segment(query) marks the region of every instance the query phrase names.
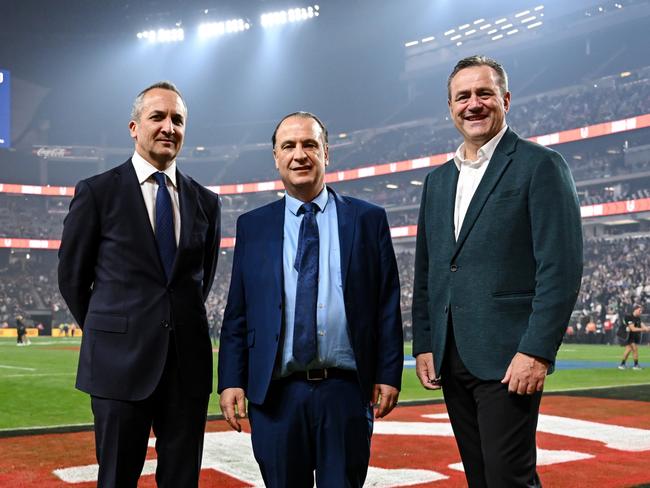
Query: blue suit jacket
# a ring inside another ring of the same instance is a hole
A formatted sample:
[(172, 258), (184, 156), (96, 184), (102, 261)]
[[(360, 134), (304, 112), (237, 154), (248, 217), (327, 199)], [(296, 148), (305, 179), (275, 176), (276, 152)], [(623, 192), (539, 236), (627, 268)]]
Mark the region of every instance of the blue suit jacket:
[(516, 351), (546, 359), (553, 364), (580, 287), (583, 260), (580, 210), (573, 180), (566, 163), (559, 153), (522, 139), (508, 128), (497, 146), (487, 169), (472, 199), (457, 240), (454, 239), (454, 211), (458, 171), (452, 160), (429, 173), (424, 184), (420, 210), (416, 251), (413, 306), (413, 353), (433, 352), (436, 370), (439, 374), (445, 348), (449, 314), (451, 314), (457, 349), (467, 369), (476, 377), (486, 380), (501, 379)]
[(78, 183), (65, 221), (59, 256), (58, 278), (61, 293), (83, 332), (76, 386), (81, 390), (100, 397), (123, 400), (140, 400), (148, 397), (159, 383), (167, 356), (172, 329), (180, 368), (189, 394), (204, 395), (212, 390), (212, 352), (204, 303), (214, 278), (220, 238), (220, 203), (216, 195), (177, 171), (177, 180), (181, 217), (181, 234), (172, 276), (167, 281), (158, 253), (155, 238), (134, 168), (130, 160), (116, 168)]
[[(231, 284), (221, 332), (218, 366), (218, 391), (233, 387), (244, 388), (250, 402), (260, 405), (264, 402), (279, 353), (283, 320), (283, 237), (285, 200), (282, 199), (242, 215), (238, 220)], [(349, 326), (349, 333), (355, 357), (359, 382), (365, 396), (369, 399), (375, 383), (387, 384), (400, 388), (403, 363), (403, 343), (398, 272), (385, 211), (379, 207), (357, 199), (340, 196), (334, 193), (338, 219), (342, 277), (346, 314)]]

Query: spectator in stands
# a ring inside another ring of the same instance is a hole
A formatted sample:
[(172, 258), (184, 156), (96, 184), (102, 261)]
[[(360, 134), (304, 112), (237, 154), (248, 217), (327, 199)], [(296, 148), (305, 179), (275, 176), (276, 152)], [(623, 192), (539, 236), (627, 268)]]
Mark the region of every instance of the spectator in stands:
[(582, 267), (582, 242), (580, 210), (573, 180), (566, 162), (558, 153), (520, 138), (505, 122), (511, 99), (504, 68), (494, 60), (479, 55), (459, 60), (448, 80), (449, 112), (463, 140), (453, 159), (428, 174), (423, 188), (416, 248), (413, 309), (413, 352), (416, 357), (416, 372), (425, 389), (442, 389), (470, 487), (541, 486), (536, 471), (536, 428), (541, 393), (546, 375), (552, 371), (557, 350), (566, 329), (579, 290)]
[(373, 403), (378, 403), (376, 417), (384, 417), (397, 405), (403, 362), (403, 345), (398, 272), (385, 211), (379, 207), (357, 199), (341, 196), (323, 183), (328, 159), (327, 129), (314, 114), (299, 112), (283, 117), (272, 136), (274, 160), (286, 190), (285, 198), (247, 213), (238, 220), (231, 285), (221, 333), (219, 357), (219, 400), (226, 420), (235, 431), (242, 429), (235, 413), (245, 415), (245, 395), (249, 402), (253, 450), (267, 488), (299, 488), (313, 486), (314, 470), (318, 487), (362, 487), (369, 463)]
[(176, 157), (182, 146), (187, 115), (186, 105), (178, 89), (170, 82), (159, 82), (145, 89), (135, 99), (129, 129), (135, 144), (133, 156), (122, 165), (78, 183), (65, 221), (59, 256), (59, 284), (61, 293), (83, 331), (76, 386), (91, 395), (99, 469), (98, 487), (136, 488), (144, 464), (151, 428), (155, 432), (157, 457), (156, 480), (160, 487), (198, 487), (208, 402), (212, 386), (212, 352), (204, 303), (211, 287), (216, 267), (220, 237), (220, 205), (218, 197), (179, 171), (176, 166)]
[(627, 339), (625, 342), (625, 350), (620, 364), (617, 368), (622, 370), (626, 369), (626, 360), (632, 352), (634, 363), (632, 370), (639, 370), (643, 369), (639, 365), (639, 361), (638, 346), (641, 341), (641, 334), (644, 332), (650, 332), (650, 327), (641, 322), (641, 315), (643, 311), (642, 307), (639, 305), (635, 305), (631, 314), (624, 317), (624, 321), (627, 327), (628, 333)]

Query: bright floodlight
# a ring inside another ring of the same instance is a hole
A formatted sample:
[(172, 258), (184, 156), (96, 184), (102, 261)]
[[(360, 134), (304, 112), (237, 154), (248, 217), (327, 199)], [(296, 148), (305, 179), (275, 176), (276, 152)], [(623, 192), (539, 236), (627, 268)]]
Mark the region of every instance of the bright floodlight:
[(243, 19), (233, 19), (228, 21), (204, 23), (200, 24), (198, 28), (198, 33), (199, 37), (204, 39), (218, 37), (227, 34), (241, 32), (250, 29), (250, 24)]
[(184, 30), (181, 28), (175, 28), (171, 29), (161, 29), (144, 31), (137, 33), (137, 39), (143, 39), (151, 43), (164, 43), (179, 42), (184, 40)]
[(262, 27), (267, 28), (288, 23), (292, 23), (304, 21), (319, 16), (320, 10), (319, 5), (315, 5), (304, 8), (296, 8), (280, 11), (266, 13), (261, 15), (261, 19), (260, 23)]

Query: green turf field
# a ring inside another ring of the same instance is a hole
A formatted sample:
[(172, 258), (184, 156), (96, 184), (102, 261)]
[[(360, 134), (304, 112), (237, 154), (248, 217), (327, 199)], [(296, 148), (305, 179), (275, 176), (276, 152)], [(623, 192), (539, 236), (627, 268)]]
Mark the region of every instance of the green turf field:
[[(14, 339), (0, 338), (0, 430), (42, 426), (53, 426), (90, 423), (92, 420), (88, 395), (74, 389), (79, 339), (42, 337), (32, 339), (32, 345), (18, 348)], [(579, 361), (569, 369), (560, 369), (548, 378), (546, 392), (576, 389), (599, 388), (637, 384), (650, 384), (650, 347), (644, 345), (640, 349), (641, 364), (648, 368), (638, 371), (615, 369), (623, 350), (620, 346), (566, 344), (559, 350), (558, 361)], [(400, 401), (435, 399), (442, 398), (439, 392), (430, 393), (420, 387), (413, 368), (405, 368), (403, 386)], [(213, 395), (210, 402), (209, 413), (219, 413), (217, 396)], [(410, 358), (410, 344), (406, 348), (406, 355)]]

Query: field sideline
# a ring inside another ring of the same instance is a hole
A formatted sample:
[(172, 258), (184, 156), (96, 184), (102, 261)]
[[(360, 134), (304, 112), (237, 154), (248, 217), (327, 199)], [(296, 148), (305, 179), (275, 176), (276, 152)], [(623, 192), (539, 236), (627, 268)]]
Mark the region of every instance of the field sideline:
[[(80, 339), (40, 337), (32, 339), (32, 346), (17, 347), (14, 339), (0, 338), (0, 433), (23, 428), (66, 426), (80, 424), (88, 424), (92, 421), (88, 395), (75, 390), (74, 383)], [(627, 385), (650, 385), (650, 347), (642, 346), (640, 350), (641, 365), (646, 364), (648, 368), (638, 371), (615, 369), (623, 350), (620, 346), (566, 344), (559, 350), (557, 371), (547, 379), (546, 393), (597, 388), (602, 389)], [(432, 393), (420, 388), (413, 367), (406, 367), (403, 376), (403, 387), (399, 402), (435, 400), (442, 398), (439, 392)], [(208, 412), (213, 415), (220, 414), (217, 395), (212, 395)], [(405, 349), (406, 358), (411, 359), (409, 343)], [(215, 347), (215, 366), (217, 355)]]

